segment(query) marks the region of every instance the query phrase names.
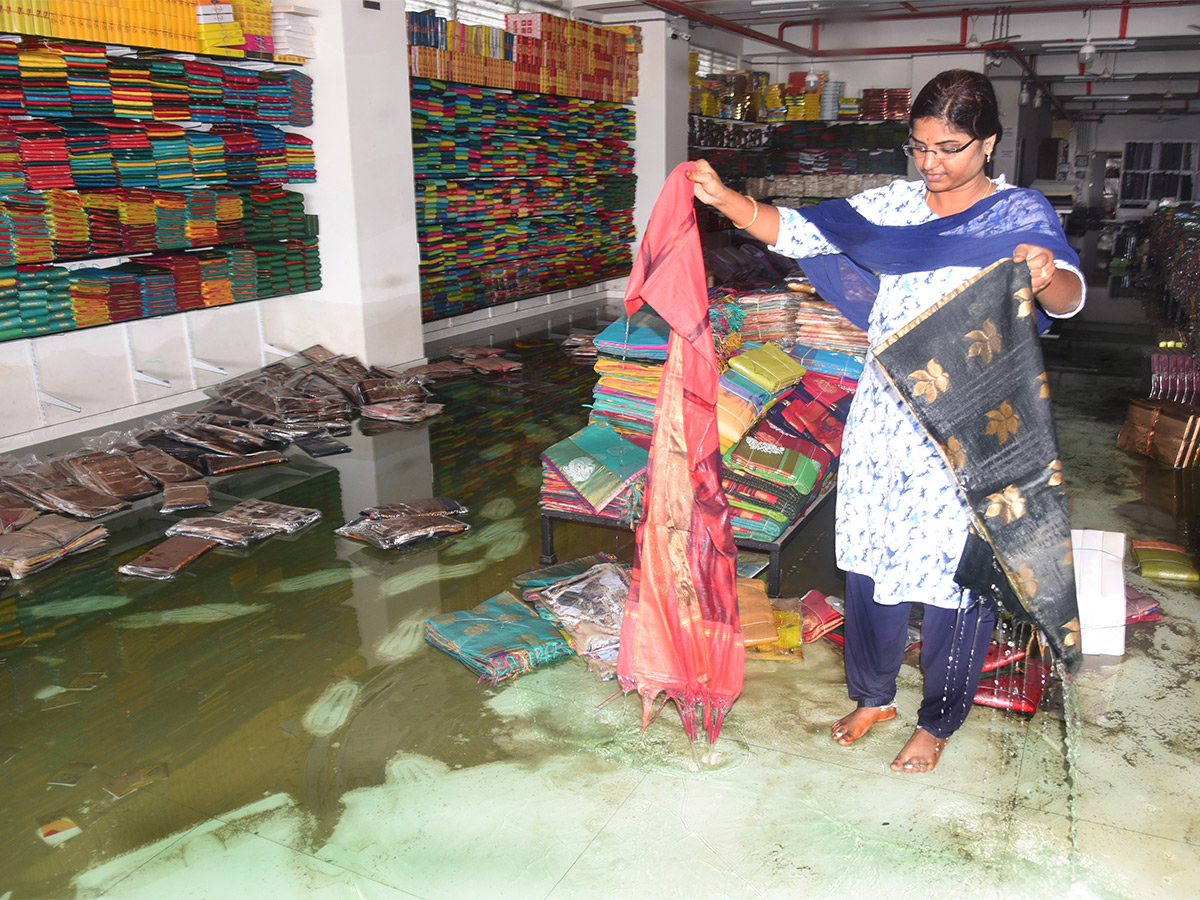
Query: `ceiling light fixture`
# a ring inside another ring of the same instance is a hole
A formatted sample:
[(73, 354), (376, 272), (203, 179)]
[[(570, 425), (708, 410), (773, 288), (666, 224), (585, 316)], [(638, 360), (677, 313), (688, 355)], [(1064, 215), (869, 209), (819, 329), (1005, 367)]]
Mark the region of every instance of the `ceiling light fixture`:
[(1030, 103), (1031, 98), (1029, 89), (1027, 85), (1022, 84), (1017, 100), (1019, 106), (1024, 107)]

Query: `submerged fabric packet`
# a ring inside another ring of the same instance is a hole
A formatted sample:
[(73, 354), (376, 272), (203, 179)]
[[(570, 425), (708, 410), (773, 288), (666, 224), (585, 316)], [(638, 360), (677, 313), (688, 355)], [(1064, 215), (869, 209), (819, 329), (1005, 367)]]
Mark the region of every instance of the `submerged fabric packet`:
[(737, 596), (739, 623), (742, 632), (744, 645), (748, 648), (777, 642), (778, 636), (772, 604), (767, 595), (765, 586), (760, 579), (738, 576), (737, 581)]
[(216, 541), (197, 537), (178, 535), (168, 538), (133, 560), (118, 568), (119, 572), (126, 575), (162, 580), (171, 578), (201, 555), (218, 545)]
[(241, 456), (230, 456), (206, 454), (201, 457), (201, 464), (207, 474), (214, 476), (228, 474), (239, 471), (279, 464), (287, 463), (287, 457), (282, 453), (268, 450)]
[(470, 527), (466, 522), (446, 515), (418, 515), (390, 518), (373, 518), (363, 517), (352, 521), (334, 530), (335, 534), (364, 542), (383, 550), (397, 549), (429, 538), (468, 531)]
[(1004, 258), (966, 281), (889, 337), (873, 351), (883, 371), (940, 452), (955, 477), (979, 530), (991, 545), (1023, 607), (1040, 628), (1070, 673), (1082, 663), (1079, 619), (1071, 552), (1070, 522), (1047, 379), (1042, 358), (1028, 267)]
[(539, 666), (555, 662), (573, 655), (570, 645), (555, 626), (532, 612), (507, 590), (487, 600), (470, 610), (449, 613), (431, 617), (425, 621), (425, 638), (432, 645), (459, 660), (479, 675), (479, 680), (494, 686)]
[(160, 511), (164, 513), (171, 513), (210, 507), (209, 492), (207, 482), (198, 482), (182, 482), (164, 485), (162, 505)]
[(468, 512), (468, 508), (457, 501), (450, 498), (439, 497), (418, 499), (369, 507), (360, 511), (359, 516), (381, 519), (425, 515), (461, 515)]
[(579, 575), (545, 586), (536, 592), (536, 608), (547, 611), (548, 617), (567, 631), (576, 653), (612, 661), (616, 660), (622, 617), (631, 579), (631, 567), (619, 563), (607, 562), (594, 565)]
[(520, 591), (535, 590), (582, 574), (594, 566), (604, 563), (615, 562), (617, 558), (611, 554), (600, 552), (591, 555), (539, 568), (522, 573), (513, 578), (513, 583)]
[(220, 514), (220, 518), (231, 521), (268, 527), (278, 532), (293, 533), (313, 524), (321, 518), (321, 512), (315, 509), (292, 506), (257, 499), (246, 499)]
[(217, 517), (202, 517), (181, 520), (168, 528), (166, 532), (168, 536), (182, 535), (209, 539), (225, 546), (244, 547), (270, 537), (279, 532), (276, 528), (239, 522)]
[(123, 500), (129, 501), (152, 495), (158, 490), (155, 484), (139, 471), (130, 459), (122, 454), (97, 452), (69, 458), (64, 462), (80, 482)]
[(801, 598), (802, 623), (801, 639), (803, 643), (810, 643), (819, 639), (844, 623), (844, 614), (830, 604), (826, 595), (819, 591), (811, 590)]
[(1158, 541), (1133, 540), (1131, 545), (1140, 573), (1145, 576), (1156, 580), (1182, 582), (1200, 582), (1200, 573), (1182, 545)]
[(128, 453), (129, 460), (141, 471), (162, 485), (199, 480), (203, 478), (202, 473), (185, 462), (170, 455), (157, 447), (150, 446), (139, 448)]

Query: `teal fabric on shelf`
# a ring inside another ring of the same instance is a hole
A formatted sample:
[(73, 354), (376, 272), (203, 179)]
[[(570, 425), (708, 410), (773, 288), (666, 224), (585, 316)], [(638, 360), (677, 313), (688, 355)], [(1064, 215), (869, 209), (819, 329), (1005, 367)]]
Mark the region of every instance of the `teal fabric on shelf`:
[(643, 307), (631, 315), (623, 316), (610, 324), (594, 339), (594, 344), (602, 351), (618, 357), (625, 358), (666, 360), (670, 327), (658, 314), (648, 307)]
[(597, 511), (603, 510), (625, 487), (645, 470), (648, 459), (648, 451), (625, 439), (607, 423), (595, 422), (555, 444), (542, 453), (542, 459), (551, 466)]
[(428, 618), (425, 623), (425, 638), (429, 643), (459, 660), (479, 675), (479, 681), (486, 681), (493, 686), (540, 666), (574, 655), (571, 646), (556, 627), (533, 612), (512, 594), (506, 591), (486, 600), (471, 610), (448, 613)]

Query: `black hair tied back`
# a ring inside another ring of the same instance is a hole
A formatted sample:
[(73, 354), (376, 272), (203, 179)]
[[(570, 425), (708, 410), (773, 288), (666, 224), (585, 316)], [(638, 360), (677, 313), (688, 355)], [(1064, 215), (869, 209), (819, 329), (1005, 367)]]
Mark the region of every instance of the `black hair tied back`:
[(982, 139), (994, 135), (998, 141), (1002, 133), (997, 100), (991, 81), (984, 74), (964, 69), (953, 69), (942, 72), (926, 83), (913, 102), (910, 113), (910, 129), (919, 118), (931, 118), (942, 120), (974, 138)]

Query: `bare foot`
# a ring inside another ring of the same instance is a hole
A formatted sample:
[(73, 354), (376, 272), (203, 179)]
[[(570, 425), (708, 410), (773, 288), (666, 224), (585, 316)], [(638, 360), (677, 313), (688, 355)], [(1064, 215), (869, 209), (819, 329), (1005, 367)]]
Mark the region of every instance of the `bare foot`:
[(946, 739), (937, 738), (923, 728), (918, 727), (899, 754), (891, 764), (891, 770), (908, 773), (921, 773), (933, 770), (946, 743)]
[(877, 722), (893, 719), (896, 715), (896, 707), (894, 703), (881, 707), (860, 707), (848, 715), (840, 719), (833, 724), (831, 732), (833, 739), (843, 746), (848, 746), (861, 737)]

